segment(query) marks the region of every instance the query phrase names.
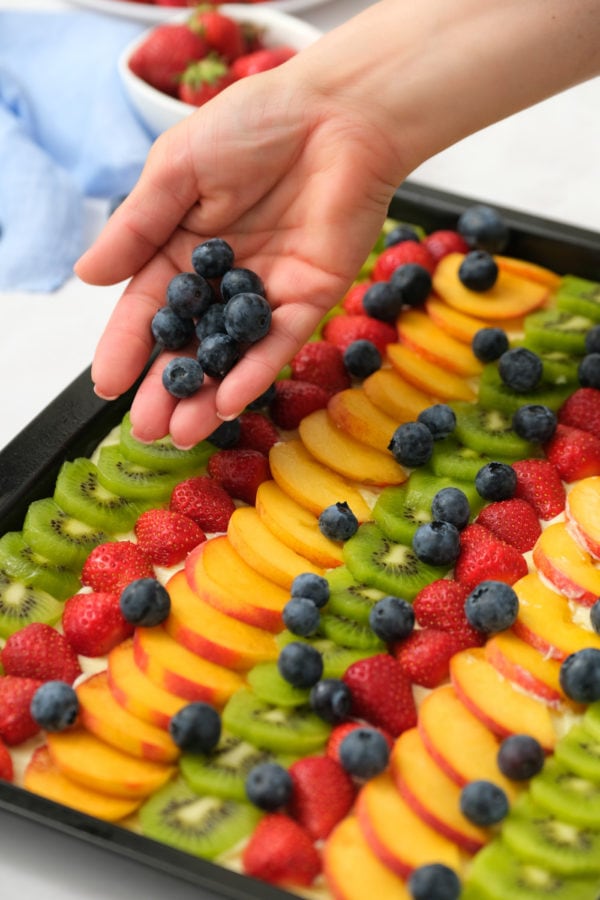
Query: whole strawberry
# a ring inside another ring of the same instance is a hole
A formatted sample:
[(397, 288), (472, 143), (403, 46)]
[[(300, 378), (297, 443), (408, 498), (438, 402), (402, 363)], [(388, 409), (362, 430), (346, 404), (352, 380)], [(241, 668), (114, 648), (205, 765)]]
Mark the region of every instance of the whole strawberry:
[(180, 76), (178, 87), (178, 98), (184, 102), (199, 107), (218, 94), (234, 80), (227, 63), (219, 57), (211, 53), (202, 60), (191, 63)]
[[(349, 720), (334, 727), (331, 732), (327, 744), (326, 751), (326, 755), (339, 763), (340, 762), (339, 751), (340, 746), (345, 737), (353, 730), (363, 727), (363, 723), (355, 720)], [(386, 740), (391, 753), (395, 739), (387, 732), (380, 728), (378, 730), (382, 733)]]
[(99, 545), (92, 550), (84, 564), (81, 575), (82, 584), (89, 587), (94, 591), (119, 593), (132, 581), (142, 578), (154, 576), (154, 570), (150, 559), (140, 546), (132, 541), (125, 540), (106, 542)]
[(264, 816), (256, 827), (242, 854), (243, 871), (250, 876), (275, 885), (290, 885), (307, 886), (312, 884), (321, 871), (321, 861), (320, 856), (309, 834), (295, 821), (283, 813), (273, 813)]
[(600, 475), (600, 437), (582, 429), (569, 426), (562, 424), (558, 424), (553, 437), (544, 447), (546, 457), (556, 468), (562, 480), (569, 483), (591, 476)]
[(531, 458), (514, 462), (512, 466), (517, 475), (517, 483), (515, 493), (515, 497), (523, 499), (531, 504), (539, 518), (543, 520), (549, 520), (560, 514), (565, 509), (566, 492), (557, 468), (553, 463), (546, 459)]
[(504, 501), (492, 502), (482, 509), (477, 518), (477, 523), (487, 527), (494, 535), (510, 544), (523, 553), (532, 549), (541, 532), (541, 526), (535, 509), (527, 500), (520, 498), (512, 498)]
[(307, 381), (290, 379), (282, 379), (275, 382), (276, 395), (268, 407), (272, 419), (277, 426), (284, 430), (295, 430), (303, 418), (312, 412), (326, 407), (330, 396), (327, 390), (319, 385)]
[(250, 411), (246, 411), (239, 416), (240, 434), (236, 446), (237, 448), (257, 450), (267, 456), (272, 446), (280, 440), (280, 435), (273, 423), (262, 413)]
[(14, 769), (11, 755), (5, 743), (0, 740), (0, 779), (8, 782), (12, 782), (14, 778)]
[(456, 252), (466, 254), (471, 249), (465, 240), (459, 232), (452, 230), (436, 230), (425, 236), (422, 243), (426, 248), (436, 264), (448, 254)]
[(342, 351), (335, 345), (328, 341), (308, 341), (296, 354), (290, 362), (292, 379), (311, 383), (320, 386), (332, 395), (351, 386), (351, 379), (345, 365)]
[(212, 455), (207, 466), (208, 473), (216, 481), (234, 498), (241, 500), (250, 505), (254, 505), (258, 488), (262, 482), (271, 479), (268, 458), (257, 450), (232, 448), (219, 451)]
[(287, 808), (290, 815), (303, 826), (314, 841), (326, 838), (338, 822), (348, 814), (354, 802), (356, 791), (353, 780), (337, 761), (329, 756), (308, 756), (294, 762), (288, 770), (293, 782), (292, 796)]
[(129, 59), (129, 67), (136, 75), (157, 89), (176, 97), (179, 79), (190, 63), (202, 59), (208, 52), (208, 46), (202, 36), (194, 33), (187, 24), (167, 24), (158, 25), (134, 51)]
[(292, 57), (296, 52), (293, 48), (285, 46), (270, 48), (261, 48), (245, 54), (239, 57), (232, 63), (231, 71), (234, 78), (238, 79), (269, 70), (278, 66)]
[(346, 671), (342, 678), (352, 692), (352, 715), (386, 731), (395, 737), (416, 724), (417, 712), (410, 679), (405, 674), (400, 664), (393, 656), (383, 653), (353, 663)]
[(27, 740), (39, 732), (39, 727), (32, 717), (30, 711), (30, 707), (33, 696), (42, 683), (40, 680), (10, 675), (0, 676), (0, 739), (9, 746), (15, 746)]
[(206, 6), (199, 6), (190, 18), (188, 23), (193, 32), (203, 38), (210, 50), (216, 53), (229, 63), (244, 53), (246, 48), (246, 42), (242, 24), (210, 5)]
[(372, 278), (376, 281), (387, 281), (398, 266), (410, 263), (415, 263), (422, 266), (432, 274), (435, 267), (435, 260), (424, 242), (411, 241), (409, 240), (393, 245), (381, 252), (372, 271)]
[(328, 320), (323, 329), (323, 338), (337, 346), (342, 352), (346, 350), (348, 346), (358, 340), (370, 340), (376, 347), (383, 356), (388, 343), (395, 343), (398, 339), (396, 328), (390, 324), (365, 315), (341, 315), (334, 316)]
[(452, 632), (433, 628), (421, 628), (413, 631), (410, 636), (396, 644), (394, 648), (394, 654), (406, 676), (414, 683), (429, 688), (436, 687), (447, 679), (449, 675), (450, 660), (455, 653), (464, 648), (460, 637)]
[(180, 513), (165, 509), (152, 509), (141, 514), (137, 519), (134, 529), (139, 545), (154, 565), (169, 567), (183, 561), (189, 552), (206, 539), (205, 533), (195, 521)]
[(71, 684), (82, 672), (77, 655), (63, 634), (51, 626), (43, 623), (30, 623), (7, 638), (0, 657), (5, 674), (35, 679), (42, 682), (53, 680), (63, 681)]
[(480, 646), (484, 643), (485, 639), (481, 632), (473, 628), (468, 621), (465, 612), (465, 602), (470, 589), (456, 581), (444, 578), (435, 580), (420, 590), (413, 602), (413, 608), (418, 625), (423, 629), (428, 628), (450, 632), (458, 641), (461, 649)]
[(235, 509), (235, 504), (231, 496), (220, 483), (208, 475), (202, 475), (187, 479), (177, 484), (171, 495), (169, 506), (171, 510), (192, 519), (205, 533), (225, 532), (231, 515)]
[(567, 399), (558, 410), (557, 417), (560, 424), (582, 429), (591, 433), (600, 438), (600, 390), (590, 387), (581, 387), (574, 391)]
[(119, 643), (132, 635), (134, 628), (123, 616), (120, 609), (119, 595), (105, 592), (78, 593), (66, 601), (63, 613), (62, 623), (65, 637), (75, 652), (80, 655), (93, 658), (105, 655)]
[(501, 581), (511, 585), (528, 573), (527, 563), (522, 554), (514, 547), (498, 538), (482, 525), (476, 522), (467, 525), (460, 535), (460, 553), (454, 568), (454, 578), (471, 590), (482, 581), (487, 580)]
[(363, 303), (364, 296), (373, 283), (370, 279), (356, 283), (352, 286), (345, 295), (342, 301), (341, 305), (347, 314), (352, 315), (367, 315)]

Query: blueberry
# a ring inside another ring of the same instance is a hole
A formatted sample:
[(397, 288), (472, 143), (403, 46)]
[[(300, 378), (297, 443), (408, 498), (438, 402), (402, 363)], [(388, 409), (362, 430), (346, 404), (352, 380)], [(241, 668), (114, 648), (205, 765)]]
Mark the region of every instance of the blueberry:
[(382, 358), (379, 350), (373, 342), (365, 339), (357, 339), (348, 345), (343, 354), (343, 360), (346, 370), (354, 377), (360, 379), (364, 379), (380, 368), (382, 363)]
[(253, 271), (249, 269), (239, 267), (237, 268), (232, 268), (223, 275), (220, 285), (220, 289), (221, 295), (224, 301), (228, 301), (234, 295), (240, 293), (249, 292), (259, 294), (265, 297), (265, 287), (261, 278)]
[(397, 427), (393, 435), (388, 448), (398, 463), (409, 468), (415, 468), (426, 464), (432, 456), (434, 440), (429, 428), (421, 422), (406, 422)]
[(600, 324), (598, 324), (589, 329), (585, 337), (585, 354), (600, 353)]
[(471, 345), (474, 354), (481, 362), (486, 363), (494, 361), (500, 358), (509, 348), (508, 336), (504, 330), (498, 327), (485, 327), (480, 329), (474, 334)]
[(276, 388), (273, 382), (267, 389), (252, 401), (249, 403), (247, 408), (251, 410), (259, 410), (267, 408), (273, 401), (276, 395)]
[(389, 282), (392, 287), (399, 295), (403, 306), (416, 307), (422, 306), (432, 290), (432, 281), (430, 272), (424, 267), (416, 263), (406, 263), (396, 268), (390, 277)]
[(382, 598), (374, 604), (369, 613), (369, 624), (374, 633), (384, 642), (389, 643), (404, 639), (412, 633), (415, 623), (415, 614), (411, 603), (402, 598), (390, 595)]
[(600, 634), (600, 598), (592, 606), (590, 610), (590, 622), (595, 633)]
[(168, 362), (162, 374), (162, 382), (166, 390), (173, 396), (179, 399), (190, 397), (198, 391), (203, 383), (204, 373), (199, 362), (191, 357), (175, 357)]
[(120, 610), (127, 621), (137, 626), (150, 627), (161, 624), (167, 617), (170, 611), (170, 597), (168, 591), (157, 579), (148, 577), (134, 580), (125, 587), (120, 596)]
[(467, 620), (474, 628), (486, 634), (492, 634), (505, 630), (513, 625), (517, 617), (519, 606), (518, 596), (512, 587), (504, 582), (493, 580), (486, 580), (481, 582), (470, 592), (465, 601), (464, 609)]
[(480, 292), (486, 291), (493, 287), (496, 282), (498, 275), (498, 267), (493, 257), (489, 253), (484, 250), (473, 250), (466, 255), (460, 265), (458, 273), (459, 279), (464, 286), (473, 291)]
[(332, 540), (339, 541), (343, 541), (347, 540), (355, 534), (358, 528), (358, 520), (347, 503), (343, 501), (331, 505), (325, 508), (320, 515), (318, 521), (319, 529), (324, 536)]
[(470, 782), (462, 788), (460, 796), (460, 808), (463, 815), (476, 825), (483, 827), (490, 826), (499, 822), (504, 819), (509, 810), (508, 798), (504, 790), (492, 782), (483, 779)]
[(509, 237), (509, 229), (499, 212), (492, 207), (484, 204), (475, 204), (464, 211), (460, 216), (457, 223), (457, 230), (471, 247), (485, 250), (491, 253), (501, 253), (506, 247)]
[(219, 449), (230, 449), (236, 446), (240, 438), (241, 432), (241, 424), (238, 417), (230, 421), (225, 421), (214, 430), (206, 439)]
[(450, 566), (457, 560), (460, 550), (460, 531), (452, 524), (445, 521), (432, 521), (418, 527), (413, 537), (412, 544), (413, 549), (418, 559), (427, 564), (435, 566)]
[(500, 745), (497, 756), (497, 761), (500, 771), (508, 778), (515, 781), (521, 781), (528, 780), (542, 770), (545, 759), (544, 751), (538, 740), (528, 734), (514, 734), (504, 739)]
[(498, 368), (501, 379), (505, 384), (517, 393), (525, 393), (534, 389), (540, 382), (543, 372), (543, 365), (539, 355), (524, 347), (517, 347), (505, 351), (498, 360)]
[(299, 596), (309, 598), (319, 608), (323, 607), (328, 601), (330, 594), (330, 588), (329, 583), (326, 578), (311, 572), (304, 572), (294, 577), (290, 589), (291, 597)]
[(350, 689), (343, 680), (336, 678), (325, 678), (320, 680), (311, 688), (309, 701), (312, 709), (321, 719), (332, 724), (338, 724), (348, 718), (351, 708), (351, 694)]
[(321, 654), (313, 645), (302, 642), (292, 642), (283, 647), (278, 658), (277, 664), (280, 675), (293, 686), (302, 688), (311, 687), (321, 679), (323, 674), (323, 659)]
[(390, 231), (385, 234), (383, 242), (384, 249), (406, 241), (420, 242), (420, 235), (411, 227), (407, 225), (401, 224), (396, 226)]
[(455, 871), (445, 864), (439, 863), (429, 863), (420, 866), (413, 870), (409, 877), (407, 884), (408, 890), (413, 900), (458, 900), (461, 892), (461, 883)]
[(179, 317), (168, 305), (157, 310), (153, 317), (151, 324), (151, 329), (153, 337), (162, 348), (170, 350), (180, 349), (190, 341), (194, 335), (194, 324), (192, 319)]
[(437, 521), (448, 522), (455, 526), (457, 529), (462, 530), (469, 522), (471, 515), (469, 500), (463, 491), (456, 487), (450, 486), (441, 489), (433, 496), (431, 507), (431, 512), (433, 519)]
[(246, 292), (237, 294), (230, 298), (225, 305), (224, 314), (224, 323), (228, 334), (236, 340), (245, 343), (254, 343), (266, 336), (270, 328), (272, 316), (271, 308), (266, 299), (257, 293)]
[(242, 351), (239, 343), (227, 334), (216, 333), (205, 337), (201, 342), (197, 351), (197, 358), (206, 375), (212, 378), (218, 379), (222, 378), (231, 370), (241, 357)]
[(517, 476), (515, 470), (509, 464), (497, 462), (490, 462), (481, 467), (475, 476), (475, 486), (478, 493), (485, 501), (496, 501), (509, 499), (514, 496), (517, 484)]
[(425, 425), (430, 431), (434, 440), (435, 441), (443, 439), (450, 435), (454, 430), (456, 426), (456, 416), (454, 411), (448, 404), (438, 403), (430, 406), (422, 410), (417, 417), (417, 421)]
[(224, 321), (224, 305), (220, 303), (214, 303), (199, 319), (195, 326), (195, 334), (199, 341), (202, 341), (205, 337), (219, 333), (225, 334), (226, 332)]
[(287, 769), (277, 763), (265, 762), (254, 766), (247, 775), (245, 783), (245, 792), (251, 803), (263, 810), (272, 812), (286, 805), (292, 796), (293, 786), (292, 778)]
[(402, 305), (402, 301), (398, 293), (389, 282), (379, 281), (370, 286), (365, 293), (363, 297), (363, 307), (368, 316), (386, 322), (391, 323), (395, 321), (401, 311)]
[(320, 614), (319, 609), (312, 600), (306, 597), (292, 597), (285, 605), (282, 611), (282, 616), (283, 622), (288, 630), (294, 634), (299, 636), (306, 637), (315, 633), (318, 628), (320, 621)]
[(204, 314), (215, 300), (215, 296), (212, 286), (201, 276), (195, 273), (182, 272), (172, 278), (167, 287), (167, 302), (170, 308), (178, 315), (183, 318), (198, 318)]
[(600, 700), (600, 650), (588, 647), (571, 654), (563, 661), (560, 668), (559, 677), (560, 684), (564, 692), (568, 697), (577, 702), (587, 704)]
[(578, 369), (578, 378), (579, 382), (582, 387), (590, 387), (600, 389), (600, 352), (593, 352), (585, 355), (579, 364)]
[(234, 254), (230, 245), (221, 238), (212, 238), (195, 247), (192, 253), (192, 266), (196, 272), (206, 278), (222, 278), (228, 270), (232, 268), (234, 260)]
[(387, 740), (379, 730), (366, 726), (359, 726), (348, 733), (342, 740), (339, 747), (339, 757), (342, 767), (350, 774), (361, 779), (369, 779), (384, 771), (388, 767), (390, 751)]
[(79, 703), (75, 689), (68, 683), (58, 680), (44, 682), (34, 693), (30, 705), (30, 714), (34, 721), (42, 728), (50, 732), (60, 732), (73, 725), (77, 717), (79, 709)]
[(168, 729), (175, 744), (182, 750), (192, 753), (210, 753), (217, 745), (221, 735), (221, 719), (219, 713), (210, 704), (200, 701), (194, 701), (183, 707), (170, 718)]
[(514, 414), (512, 420), (512, 426), (517, 435), (527, 441), (541, 443), (545, 443), (553, 437), (557, 426), (557, 417), (553, 410), (542, 404), (524, 404)]

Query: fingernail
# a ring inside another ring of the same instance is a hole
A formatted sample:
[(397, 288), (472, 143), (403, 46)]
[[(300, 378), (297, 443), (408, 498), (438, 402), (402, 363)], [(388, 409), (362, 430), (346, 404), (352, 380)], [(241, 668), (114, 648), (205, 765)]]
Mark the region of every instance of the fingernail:
[(101, 399), (108, 401), (112, 401), (117, 399), (119, 395), (112, 395), (110, 396), (101, 392), (94, 384), (93, 389), (95, 394)]
[(216, 414), (219, 419), (224, 422), (229, 422), (234, 420), (238, 418), (240, 414), (238, 413), (225, 416), (217, 411)]

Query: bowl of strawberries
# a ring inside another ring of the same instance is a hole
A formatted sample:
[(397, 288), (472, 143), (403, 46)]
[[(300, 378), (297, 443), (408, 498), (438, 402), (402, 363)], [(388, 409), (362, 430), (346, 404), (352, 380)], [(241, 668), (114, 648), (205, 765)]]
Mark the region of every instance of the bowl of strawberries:
[(152, 135), (156, 136), (183, 119), (235, 81), (280, 65), (297, 52), (315, 41), (322, 34), (315, 27), (281, 11), (256, 5), (228, 3), (224, 6), (204, 5), (160, 24), (146, 31), (126, 47), (118, 62), (119, 75), (131, 105)]

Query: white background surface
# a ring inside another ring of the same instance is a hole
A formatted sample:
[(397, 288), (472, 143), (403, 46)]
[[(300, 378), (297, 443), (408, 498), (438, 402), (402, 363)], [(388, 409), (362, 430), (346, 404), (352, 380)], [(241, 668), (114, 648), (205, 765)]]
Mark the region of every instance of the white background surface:
[[(415, 181), (455, 193), (600, 231), (600, 79), (596, 79), (485, 130), (426, 162), (412, 177)], [(73, 279), (54, 295), (0, 294), (3, 327), (0, 331), (0, 448), (5, 444), (90, 363), (94, 348), (120, 290), (116, 288), (91, 288)], [(0, 813), (0, 896), (65, 900), (152, 900), (168, 896), (169, 900), (205, 900), (211, 895), (180, 880), (149, 871), (136, 864), (5, 813)], [(364, 0), (333, 0), (301, 13), (301, 17), (325, 31), (370, 4)], [(0, 0), (0, 8), (69, 8), (58, 0)], [(89, 233), (90, 240), (99, 224), (103, 210), (90, 210)]]

